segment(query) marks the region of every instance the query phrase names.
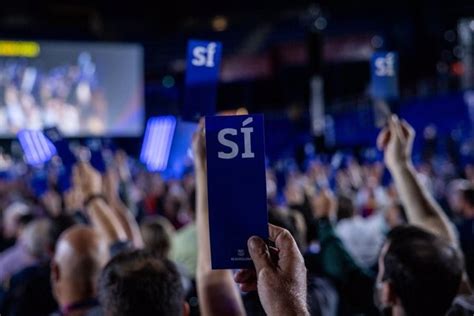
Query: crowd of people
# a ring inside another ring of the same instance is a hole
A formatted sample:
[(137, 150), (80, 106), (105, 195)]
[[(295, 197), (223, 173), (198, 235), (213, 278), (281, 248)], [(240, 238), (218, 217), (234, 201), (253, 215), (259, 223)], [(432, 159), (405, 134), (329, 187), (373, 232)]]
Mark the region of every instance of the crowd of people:
[[(364, 163), (348, 156), (337, 167), (320, 159), (309, 159), (304, 169), (293, 168), (283, 171), (267, 167), (267, 195), (270, 242), (255, 236), (249, 239), (248, 247), (255, 269), (234, 271), (211, 269), (208, 214), (205, 140), (202, 121), (194, 136), (192, 145), (194, 168), (179, 179), (164, 179), (157, 173), (149, 173), (121, 150), (117, 150), (103, 175), (85, 161), (78, 162), (72, 173), (72, 188), (62, 193), (53, 167), (48, 167), (48, 188), (40, 195), (36, 195), (31, 180), (33, 174), (24, 167), (22, 176), (2, 176), (0, 182), (0, 210), (2, 227), (0, 242), (0, 315), (355, 315), (472, 315), (474, 311), (474, 295), (471, 289), (474, 272), (474, 165), (468, 163), (460, 168), (434, 168), (430, 161), (414, 165), (412, 151), (415, 134), (411, 125), (394, 115), (377, 138), (378, 149), (383, 153), (383, 160)], [(0, 166), (9, 160), (4, 156), (0, 161)]]
[(5, 61), (0, 64), (0, 133), (10, 135), (14, 135), (20, 130), (25, 128), (38, 130), (51, 126), (57, 126), (65, 135), (90, 134), (101, 134), (105, 131), (107, 114), (107, 101), (98, 81), (96, 70), (96, 66), (88, 52), (81, 52), (77, 58), (77, 62), (50, 68), (46, 61), (35, 63), (20, 59), (13, 59)]

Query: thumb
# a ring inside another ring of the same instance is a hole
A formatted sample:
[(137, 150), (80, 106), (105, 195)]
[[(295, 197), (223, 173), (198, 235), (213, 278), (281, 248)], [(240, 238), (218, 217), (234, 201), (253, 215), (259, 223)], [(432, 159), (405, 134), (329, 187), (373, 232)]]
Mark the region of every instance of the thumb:
[(252, 236), (248, 241), (248, 246), (250, 255), (255, 266), (257, 274), (264, 268), (273, 268), (273, 266), (268, 248), (264, 241), (260, 237)]
[(391, 123), (392, 123), (391, 127), (392, 127), (391, 131), (397, 136), (397, 140), (402, 141), (404, 141), (406, 137), (405, 136), (402, 130), (402, 127), (401, 122), (397, 115), (392, 115)]

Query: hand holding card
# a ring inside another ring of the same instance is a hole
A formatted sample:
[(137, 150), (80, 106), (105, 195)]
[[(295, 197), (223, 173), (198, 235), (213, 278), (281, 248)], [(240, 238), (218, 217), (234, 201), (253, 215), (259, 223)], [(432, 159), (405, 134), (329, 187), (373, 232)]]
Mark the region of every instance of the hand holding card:
[(247, 247), (247, 241), (250, 237), (255, 235), (264, 239), (268, 238), (268, 225), (266, 195), (265, 160), (263, 115), (243, 115), (241, 116), (222, 116), (206, 117), (206, 144), (208, 188), (209, 219), (212, 265), (213, 269), (226, 269), (247, 268), (253, 266)]
[[(271, 250), (261, 238), (253, 236), (248, 240), (248, 246), (252, 260), (255, 265), (255, 270), (241, 270), (235, 276), (235, 280), (240, 286), (243, 291), (258, 290), (258, 295), (265, 311), (269, 315), (309, 315), (308, 311), (306, 307), (306, 270), (304, 260), (295, 241), (289, 231), (277, 226), (269, 225), (270, 237), (278, 250), (276, 255), (278, 260), (274, 261), (271, 254)], [(266, 273), (261, 273), (264, 269)]]

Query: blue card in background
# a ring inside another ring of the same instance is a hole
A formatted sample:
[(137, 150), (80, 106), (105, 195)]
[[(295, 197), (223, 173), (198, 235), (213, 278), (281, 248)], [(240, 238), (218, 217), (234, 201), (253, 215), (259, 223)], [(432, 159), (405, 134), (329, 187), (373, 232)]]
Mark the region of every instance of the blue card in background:
[(56, 154), (55, 146), (49, 141), (41, 131), (35, 130), (29, 130), (23, 129), (18, 132), (17, 137), (24, 154), (24, 158), (27, 164), (34, 166), (38, 166), (47, 162)]
[(178, 121), (172, 142), (167, 167), (162, 173), (162, 178), (167, 179), (174, 178), (179, 179), (193, 166), (191, 144), (192, 146), (192, 137), (197, 128), (198, 124), (193, 122)]
[(44, 133), (47, 138), (55, 145), (56, 151), (62, 162), (62, 167), (58, 179), (58, 185), (61, 193), (65, 192), (71, 188), (72, 184), (71, 185), (72, 171), (73, 167), (77, 162), (77, 157), (71, 150), (69, 142), (66, 138), (63, 138), (59, 130), (55, 127), (53, 127), (44, 129)]
[(217, 89), (217, 85), (219, 77), (222, 49), (222, 43), (211, 41), (205, 41), (191, 40), (188, 42), (187, 53), (185, 83), (184, 105), (182, 113), (182, 119), (189, 121), (197, 121), (200, 117), (214, 114), (216, 109)]
[(206, 132), (208, 195), (211, 256), (213, 269), (233, 269), (248, 268), (253, 266), (247, 247), (247, 240), (254, 235), (259, 236), (264, 239), (268, 239), (268, 223), (266, 189), (265, 161), (264, 126), (263, 115), (244, 115), (242, 116), (218, 116), (206, 117)]
[(60, 157), (65, 168), (70, 169), (76, 164), (77, 160), (75, 154), (71, 151), (69, 142), (65, 137), (64, 139), (59, 131), (56, 127), (53, 127), (44, 129), (44, 133), (47, 138), (52, 142), (56, 149), (58, 156)]
[(399, 97), (398, 84), (399, 65), (398, 54), (395, 52), (376, 52), (372, 55), (371, 62), (371, 96), (376, 99), (389, 100), (395, 99)]
[(102, 174), (105, 174), (107, 169), (102, 150), (102, 142), (98, 139), (91, 139), (86, 142), (87, 146), (89, 149), (91, 154), (90, 158), (90, 162), (93, 167)]

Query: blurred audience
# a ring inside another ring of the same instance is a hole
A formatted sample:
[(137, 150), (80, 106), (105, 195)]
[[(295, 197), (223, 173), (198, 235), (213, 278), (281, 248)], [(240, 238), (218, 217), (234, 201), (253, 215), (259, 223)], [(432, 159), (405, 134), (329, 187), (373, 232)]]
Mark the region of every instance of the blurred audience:
[[(2, 227), (0, 242), (0, 314), (8, 315), (199, 315), (378, 315), (380, 309), (393, 315), (464, 315), (474, 312), (474, 299), (469, 286), (474, 277), (474, 171), (470, 164), (458, 168), (431, 149), (424, 152), (425, 160), (419, 163), (412, 161), (415, 132), (408, 123), (393, 115), (377, 140), (379, 149), (384, 153), (383, 159), (369, 160), (337, 151), (332, 157), (308, 158), (304, 168), (280, 161), (267, 167), (267, 192), (270, 239), (276, 247), (269, 247), (266, 241), (253, 236), (247, 244), (256, 269), (236, 271), (212, 270), (210, 258), (205, 142), (202, 122), (193, 140), (194, 171), (178, 179), (164, 179), (159, 173), (149, 173), (121, 150), (112, 155), (104, 175), (83, 160), (74, 167), (71, 188), (63, 193), (58, 184), (58, 167), (48, 165), (47, 193), (37, 197), (32, 182), (33, 173), (25, 166), (13, 170), (26, 170), (15, 175), (15, 181), (0, 179), (0, 211)], [(24, 164), (3, 158), (15, 166)]]

